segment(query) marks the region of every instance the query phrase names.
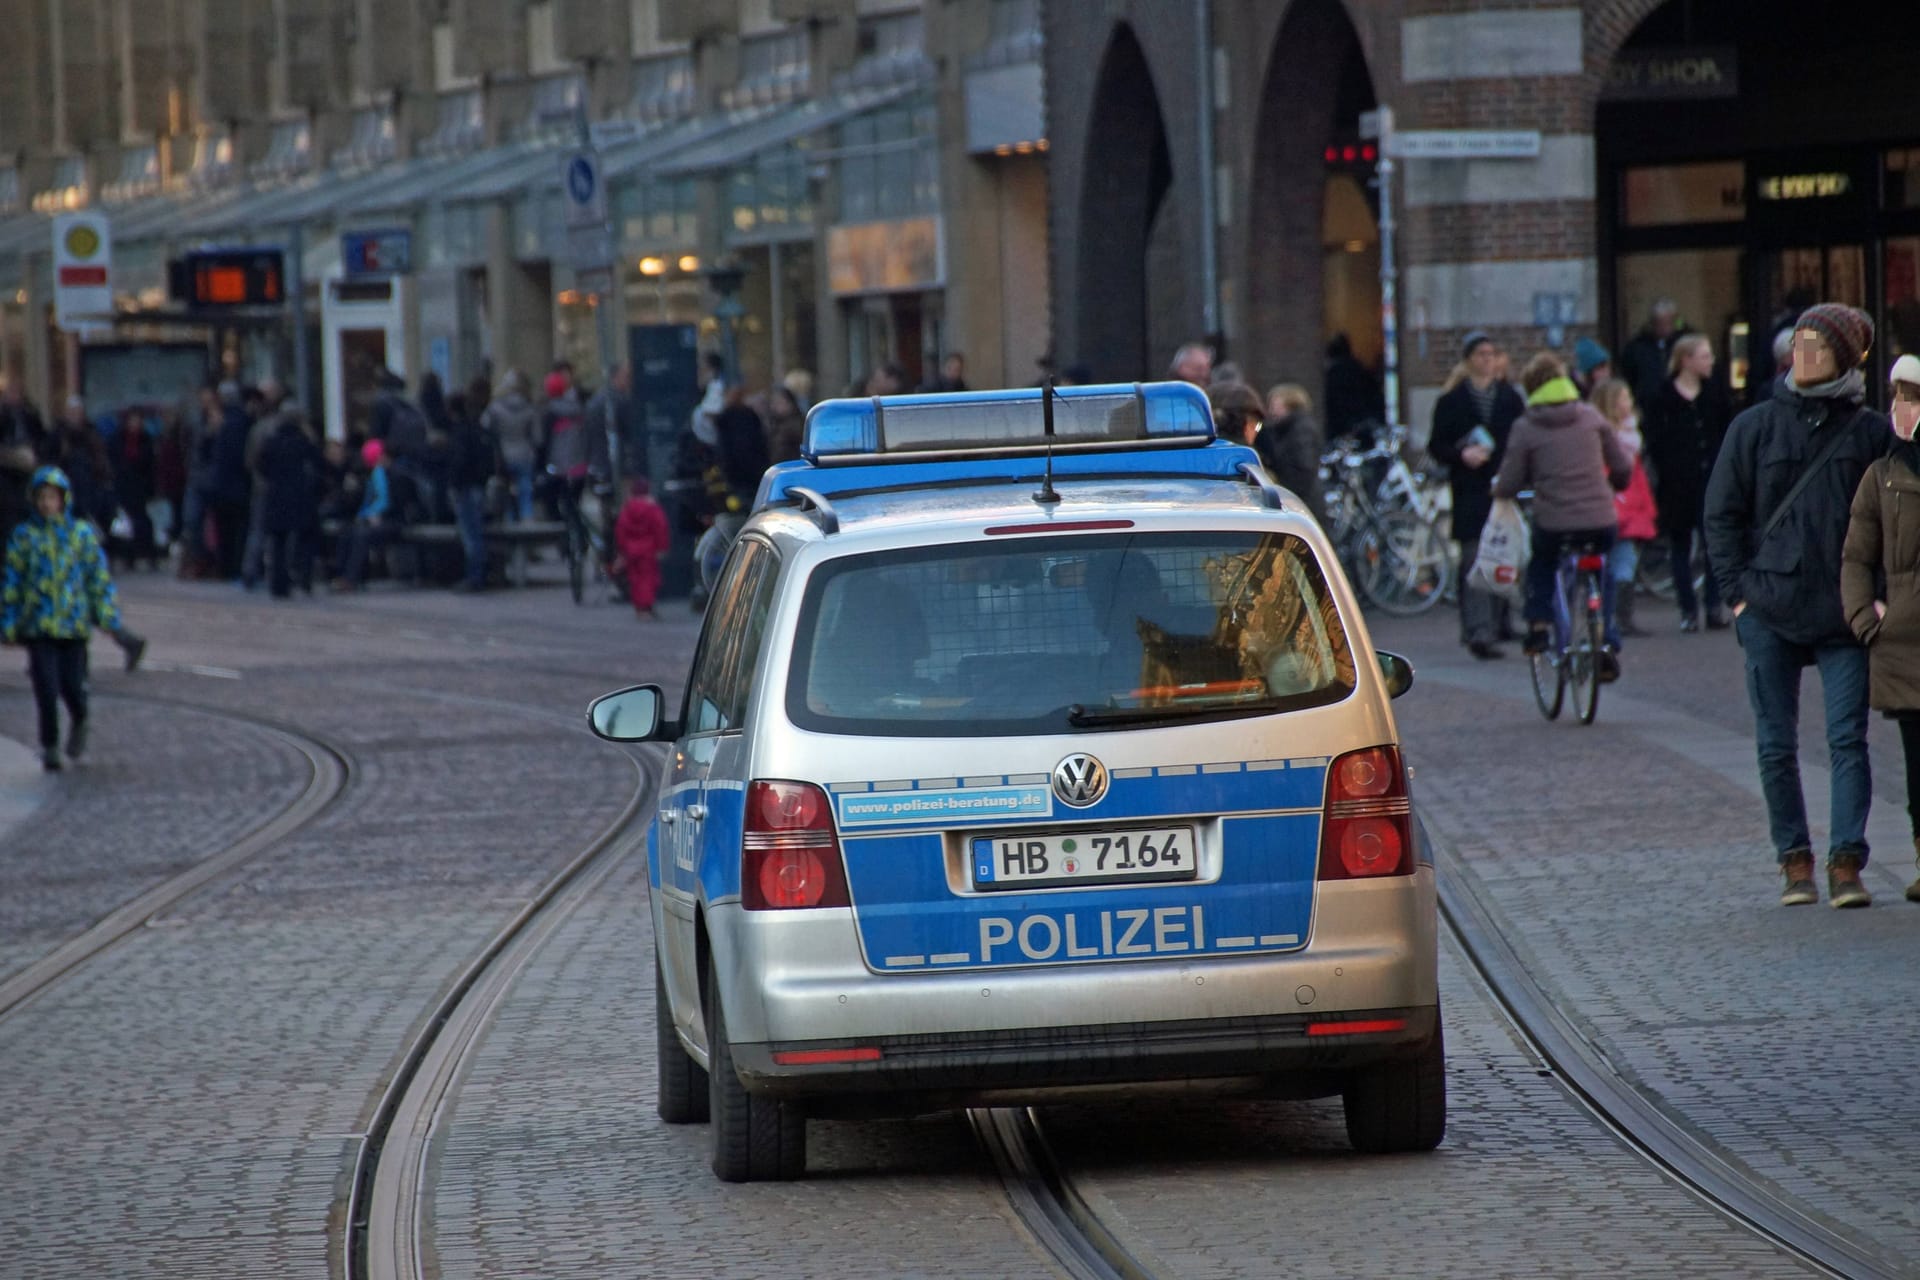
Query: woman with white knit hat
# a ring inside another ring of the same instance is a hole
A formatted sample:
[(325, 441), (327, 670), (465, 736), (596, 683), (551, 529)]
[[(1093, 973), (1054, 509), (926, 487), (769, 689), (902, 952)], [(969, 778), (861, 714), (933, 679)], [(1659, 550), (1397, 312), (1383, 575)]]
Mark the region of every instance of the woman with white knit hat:
[[(1905, 759), (1909, 810), (1918, 865), (1920, 861), (1920, 445), (1915, 442), (1916, 427), (1920, 427), (1920, 356), (1901, 355), (1891, 370), (1893, 397), (1890, 414), (1895, 439), (1888, 454), (1868, 468), (1853, 501), (1844, 549), (1841, 583), (1843, 603), (1851, 627), (1869, 649), (1871, 705), (1899, 725)], [(1920, 878), (1905, 890), (1908, 900), (1920, 903)]]

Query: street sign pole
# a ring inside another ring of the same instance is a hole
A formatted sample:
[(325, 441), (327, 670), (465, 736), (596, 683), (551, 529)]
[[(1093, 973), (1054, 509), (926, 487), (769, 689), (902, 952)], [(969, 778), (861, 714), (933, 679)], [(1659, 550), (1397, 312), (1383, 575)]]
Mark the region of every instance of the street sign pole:
[[(575, 114), (578, 150), (568, 164), (563, 185), (570, 201), (568, 229), (578, 287), (594, 297), (595, 334), (602, 385), (609, 379), (616, 349), (614, 305), (619, 275), (612, 248), (613, 236), (610, 210), (584, 102)], [(578, 169), (584, 160), (590, 180), (590, 191), (582, 192)]]
[(1389, 425), (1398, 425), (1402, 419), (1401, 408), (1398, 342), (1397, 275), (1393, 197), (1393, 178), (1395, 163), (1392, 157), (1393, 115), (1390, 107), (1382, 106), (1375, 111), (1363, 114), (1361, 128), (1362, 136), (1373, 136), (1378, 138), (1376, 171), (1379, 203), (1380, 272), (1383, 337), (1383, 396)]
[(304, 227), (296, 222), (291, 232), (286, 262), (286, 288), (292, 336), (296, 404), (303, 415), (314, 412), (311, 362), (309, 358), (308, 323), (304, 277)]

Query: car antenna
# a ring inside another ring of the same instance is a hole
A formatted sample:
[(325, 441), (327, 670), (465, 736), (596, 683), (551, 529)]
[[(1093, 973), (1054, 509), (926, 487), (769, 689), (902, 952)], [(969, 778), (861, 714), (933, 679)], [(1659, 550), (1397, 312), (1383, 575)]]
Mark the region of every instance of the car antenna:
[(1043, 422), (1046, 445), (1045, 468), (1041, 490), (1033, 494), (1033, 500), (1043, 505), (1053, 505), (1059, 503), (1061, 499), (1052, 482), (1053, 443), (1055, 434), (1054, 413), (1054, 377), (1048, 374), (1043, 384)]

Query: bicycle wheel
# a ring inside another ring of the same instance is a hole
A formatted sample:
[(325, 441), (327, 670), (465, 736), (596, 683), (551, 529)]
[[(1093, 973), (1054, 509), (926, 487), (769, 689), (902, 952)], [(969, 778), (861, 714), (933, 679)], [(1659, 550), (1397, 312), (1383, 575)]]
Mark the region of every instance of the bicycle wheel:
[(1550, 722), (1557, 719), (1563, 707), (1567, 681), (1566, 667), (1560, 656), (1551, 651), (1529, 655), (1530, 672), (1536, 703), (1544, 718)]
[(1582, 592), (1580, 626), (1576, 633), (1576, 643), (1585, 657), (1586, 684), (1576, 688), (1575, 711), (1581, 724), (1590, 726), (1595, 721), (1601, 685), (1600, 666), (1605, 640), (1603, 611), (1594, 604), (1601, 598), (1602, 584), (1594, 575), (1586, 575), (1579, 588)]
[(1384, 611), (1397, 616), (1415, 616), (1430, 609), (1445, 597), (1450, 579), (1450, 563), (1446, 544), (1429, 522), (1409, 511), (1378, 512), (1363, 552), (1367, 573), (1361, 589), (1369, 600)]
[(565, 542), (571, 592), (574, 603), (578, 605), (584, 604), (587, 553), (586, 555), (584, 531), (577, 516), (568, 520), (568, 529)]

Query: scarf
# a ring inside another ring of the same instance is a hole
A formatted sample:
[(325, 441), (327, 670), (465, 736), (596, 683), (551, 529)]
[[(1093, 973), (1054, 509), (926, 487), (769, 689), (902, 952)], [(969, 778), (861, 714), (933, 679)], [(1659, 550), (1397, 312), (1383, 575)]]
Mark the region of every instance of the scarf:
[(1797, 384), (1790, 372), (1786, 377), (1786, 387), (1802, 397), (1809, 399), (1826, 399), (1843, 400), (1858, 404), (1863, 402), (1865, 397), (1864, 374), (1857, 368), (1830, 381), (1806, 387)]

